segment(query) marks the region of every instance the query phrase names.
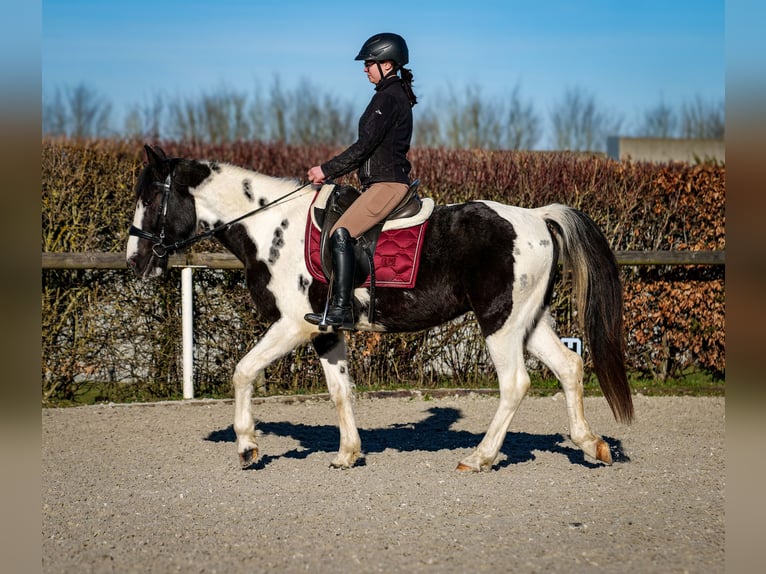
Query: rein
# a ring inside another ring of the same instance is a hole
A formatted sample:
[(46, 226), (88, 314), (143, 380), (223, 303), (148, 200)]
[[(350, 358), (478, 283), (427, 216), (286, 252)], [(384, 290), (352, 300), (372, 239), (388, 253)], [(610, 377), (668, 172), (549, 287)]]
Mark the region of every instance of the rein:
[(134, 225), (130, 227), (129, 234), (153, 242), (152, 253), (158, 258), (164, 258), (176, 251), (210, 237), (221, 231), (229, 229), (234, 224), (246, 218), (272, 207), (310, 185), (310, 181), (290, 192), (270, 202), (233, 219), (189, 238), (168, 244), (165, 243), (165, 225), (167, 216), (168, 202), (173, 182), (172, 173), (167, 176), (164, 183), (157, 181), (152, 185), (161, 187), (163, 191), (162, 202), (159, 217), (161, 217), (161, 227), (159, 235), (142, 230)]

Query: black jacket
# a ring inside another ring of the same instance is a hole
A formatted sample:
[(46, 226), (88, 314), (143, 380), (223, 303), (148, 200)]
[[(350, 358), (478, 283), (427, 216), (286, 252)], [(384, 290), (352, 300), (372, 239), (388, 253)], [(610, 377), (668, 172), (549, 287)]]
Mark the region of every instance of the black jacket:
[(320, 166), (327, 177), (338, 177), (358, 168), (358, 177), (363, 188), (377, 182), (395, 182), (409, 184), (409, 176), (411, 165), (407, 158), (413, 129), (412, 108), (399, 76), (391, 76), (377, 83), (374, 95), (359, 121), (358, 140), (343, 152)]

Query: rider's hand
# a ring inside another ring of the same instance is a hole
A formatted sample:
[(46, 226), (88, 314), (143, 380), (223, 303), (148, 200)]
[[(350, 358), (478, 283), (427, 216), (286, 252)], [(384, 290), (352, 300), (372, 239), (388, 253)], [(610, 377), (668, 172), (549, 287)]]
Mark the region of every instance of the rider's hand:
[(315, 166), (310, 168), (307, 173), (309, 181), (314, 184), (320, 184), (324, 183), (325, 175), (322, 170), (321, 166)]

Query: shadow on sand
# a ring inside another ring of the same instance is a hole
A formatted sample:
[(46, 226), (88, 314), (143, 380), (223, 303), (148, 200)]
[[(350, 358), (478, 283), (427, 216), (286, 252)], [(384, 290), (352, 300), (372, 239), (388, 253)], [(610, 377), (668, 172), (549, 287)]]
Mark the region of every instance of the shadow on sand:
[[(390, 447), (401, 452), (415, 451), (433, 452), (445, 449), (472, 449), (478, 445), (484, 435), (461, 430), (451, 430), (451, 426), (462, 418), (461, 410), (449, 407), (433, 407), (428, 410), (430, 416), (419, 422), (391, 425), (383, 428), (359, 429), (364, 453), (379, 453)], [(323, 425), (309, 425), (283, 421), (279, 422), (258, 422), (256, 429), (264, 435), (272, 435), (291, 438), (299, 443), (299, 447), (277, 456), (263, 456), (249, 468), (255, 469), (265, 467), (272, 461), (282, 457), (302, 459), (319, 452), (335, 453), (339, 443), (339, 432), (337, 426)], [(597, 468), (604, 465), (586, 459), (582, 451), (567, 444), (568, 438), (561, 434), (530, 434), (522, 432), (509, 432), (500, 451), (506, 458), (499, 457), (493, 468), (497, 469), (535, 459), (535, 451), (550, 452), (564, 455), (573, 463), (589, 468)], [(624, 451), (620, 440), (609, 437), (603, 437), (609, 446), (615, 463), (630, 461)], [(205, 439), (214, 442), (235, 442), (235, 434), (232, 425), (212, 432)], [(357, 465), (365, 464), (362, 457)]]

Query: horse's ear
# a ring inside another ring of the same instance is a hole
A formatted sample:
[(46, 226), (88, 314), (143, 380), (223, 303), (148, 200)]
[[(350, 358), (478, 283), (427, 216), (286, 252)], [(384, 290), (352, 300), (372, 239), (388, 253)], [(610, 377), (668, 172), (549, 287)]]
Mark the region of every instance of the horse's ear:
[(165, 152), (158, 146), (151, 147), (148, 145), (144, 145), (146, 153), (148, 163), (155, 165), (167, 159)]

